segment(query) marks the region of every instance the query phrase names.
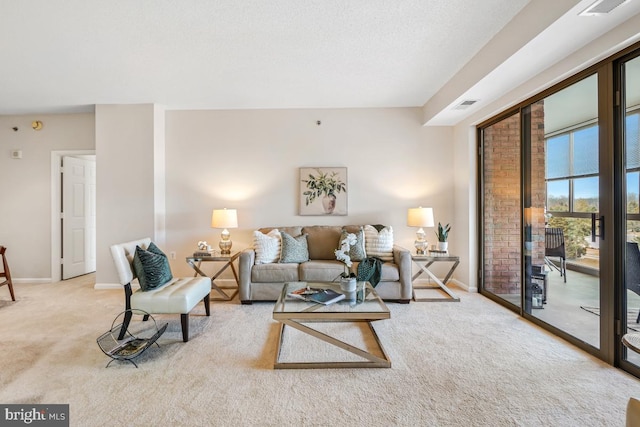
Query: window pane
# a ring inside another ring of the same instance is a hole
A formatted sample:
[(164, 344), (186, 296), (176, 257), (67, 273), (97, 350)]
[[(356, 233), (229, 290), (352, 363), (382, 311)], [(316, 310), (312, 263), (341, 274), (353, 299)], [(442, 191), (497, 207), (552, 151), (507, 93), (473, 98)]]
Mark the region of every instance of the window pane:
[(627, 173), (627, 181), (626, 185), (627, 197), (627, 214), (636, 214), (640, 213), (640, 209), (639, 190), (639, 185), (640, 173), (636, 172)]
[(625, 127), (626, 139), (626, 146), (627, 168), (635, 168), (640, 167), (640, 141), (639, 130), (640, 114), (627, 114)]
[(598, 187), (599, 181), (598, 177), (590, 177), (588, 178), (574, 179), (574, 212), (598, 212), (599, 205), (598, 200), (599, 189)]
[(569, 180), (560, 180), (558, 181), (551, 181), (547, 182), (547, 210), (551, 212), (568, 212), (569, 208), (568, 204), (569, 200)]
[(570, 153), (569, 149), (570, 145), (570, 139), (568, 133), (547, 139), (546, 162), (546, 166), (547, 168), (546, 175), (548, 179), (563, 177), (566, 177), (570, 175)]
[(579, 175), (594, 174), (598, 172), (598, 126), (594, 126), (576, 131), (573, 134), (574, 141), (573, 154), (574, 158), (573, 163), (573, 171), (572, 175)]

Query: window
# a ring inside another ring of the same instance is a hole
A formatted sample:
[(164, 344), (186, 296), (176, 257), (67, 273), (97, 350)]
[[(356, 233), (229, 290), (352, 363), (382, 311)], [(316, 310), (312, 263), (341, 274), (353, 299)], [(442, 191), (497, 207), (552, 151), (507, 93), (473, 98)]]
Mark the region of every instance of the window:
[(598, 126), (592, 124), (556, 134), (546, 139), (546, 173), (547, 195), (547, 211), (552, 212), (597, 212), (599, 204), (598, 195)]

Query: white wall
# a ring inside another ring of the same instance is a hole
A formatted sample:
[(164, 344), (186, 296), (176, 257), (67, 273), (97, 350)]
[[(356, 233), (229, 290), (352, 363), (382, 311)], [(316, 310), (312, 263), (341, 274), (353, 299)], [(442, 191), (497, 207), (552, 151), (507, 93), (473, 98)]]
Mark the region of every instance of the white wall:
[[(394, 108), (388, 109), (254, 110), (214, 111), (168, 111), (166, 120), (167, 216), (167, 252), (177, 251), (177, 259), (171, 263), (174, 274), (193, 274), (183, 259), (193, 253), (198, 240), (206, 240), (214, 246), (219, 240), (220, 230), (210, 228), (211, 211), (215, 208), (237, 208), (239, 228), (231, 231), (234, 248), (241, 249), (251, 245), (251, 232), (258, 227), (315, 224), (348, 224), (379, 223), (393, 225), (396, 243), (412, 249), (416, 230), (406, 226), (407, 208), (420, 206), (433, 206), (437, 221), (453, 223), (452, 237), (459, 231), (453, 217), (453, 152), (451, 128), (425, 128), (421, 126), (421, 110), (417, 108)], [(298, 168), (310, 166), (340, 166), (348, 168), (348, 216), (298, 216)], [(427, 236), (435, 243), (433, 231), (428, 229)], [(453, 243), (449, 249), (453, 252), (460, 249)]]
[[(51, 246), (51, 152), (58, 150), (91, 150), (95, 149), (94, 136), (94, 114), (29, 115), (0, 116), (0, 192), (2, 199), (0, 214), (0, 244), (7, 247), (7, 254), (13, 278), (19, 281), (26, 279), (33, 281), (49, 281), (51, 277), (51, 259), (49, 254)], [(10, 152), (15, 149), (22, 150), (22, 159), (18, 160), (10, 158)], [(44, 127), (39, 131), (35, 131), (30, 127), (33, 120), (40, 120)], [(14, 126), (18, 127), (18, 131), (11, 130)]]
[(158, 225), (164, 223), (162, 206), (157, 201), (156, 189), (158, 180), (162, 181), (164, 177), (156, 173), (157, 168), (164, 169), (164, 165), (156, 166), (156, 161), (162, 161), (163, 155), (156, 155), (156, 145), (162, 146), (162, 141), (156, 142), (156, 121), (157, 108), (152, 103), (138, 105), (97, 105), (96, 110), (97, 197), (96, 203), (97, 221), (97, 263), (96, 280), (97, 284), (114, 284), (118, 282), (109, 249), (112, 244), (150, 237), (163, 246), (164, 242), (157, 239)]

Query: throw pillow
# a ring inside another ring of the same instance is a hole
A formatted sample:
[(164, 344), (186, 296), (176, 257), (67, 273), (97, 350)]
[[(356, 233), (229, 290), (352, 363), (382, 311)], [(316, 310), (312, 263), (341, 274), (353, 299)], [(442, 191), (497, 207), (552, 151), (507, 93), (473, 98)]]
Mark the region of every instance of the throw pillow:
[(166, 254), (159, 248), (156, 246), (154, 242), (150, 242), (150, 243), (147, 249), (146, 250), (155, 254), (163, 256), (166, 258)]
[[(155, 253), (149, 250), (145, 250), (136, 245), (135, 254), (133, 260), (133, 265), (134, 271), (137, 277), (142, 291), (148, 291), (159, 287), (170, 281), (173, 277), (170, 269), (169, 262), (166, 255)], [(162, 253), (156, 246), (154, 249)], [(152, 249), (151, 244), (148, 249)]]
[(278, 229), (272, 229), (269, 233), (265, 234), (257, 230), (254, 231), (253, 242), (254, 249), (256, 253), (255, 264), (265, 264), (278, 262), (280, 258), (281, 246), (281, 237)]
[(280, 263), (300, 263), (309, 261), (309, 256), (307, 238), (306, 234), (294, 237), (285, 232), (281, 232), (282, 244), (281, 250)]
[[(362, 261), (365, 257), (366, 259), (365, 242), (364, 229), (361, 227), (359, 231), (354, 233), (356, 237), (356, 244), (351, 246), (349, 252), (350, 259), (353, 261)], [(340, 244), (346, 237), (349, 233), (347, 230), (343, 229), (341, 235), (339, 242), (338, 249), (340, 249)]]
[(365, 245), (366, 255), (369, 257), (377, 257), (384, 261), (393, 261), (393, 247), (394, 243), (393, 238), (393, 231), (391, 226), (384, 227), (379, 231), (373, 225), (365, 225), (364, 229), (365, 239)]

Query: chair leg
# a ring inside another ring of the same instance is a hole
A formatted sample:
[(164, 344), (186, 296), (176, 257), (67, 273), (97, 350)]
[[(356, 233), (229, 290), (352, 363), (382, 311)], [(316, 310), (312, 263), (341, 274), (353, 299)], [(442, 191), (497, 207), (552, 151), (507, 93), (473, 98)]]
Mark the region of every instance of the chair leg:
[(181, 314), (181, 322), (182, 328), (183, 342), (188, 342), (189, 336), (189, 314), (187, 313), (185, 314)]
[(10, 280), (7, 284), (9, 289), (12, 301), (16, 301), (14, 292), (12, 283)]
[(561, 258), (561, 266), (563, 273), (564, 283), (566, 283), (566, 260), (563, 258)]
[(636, 321), (636, 323), (640, 323), (640, 311), (639, 311)]
[(207, 294), (204, 298), (203, 300), (205, 308), (206, 316), (210, 316), (210, 294)]
[(126, 310), (124, 314), (124, 318), (120, 332), (118, 337), (118, 341), (124, 339), (125, 334), (128, 329), (129, 324), (132, 317), (132, 313), (130, 310)]

